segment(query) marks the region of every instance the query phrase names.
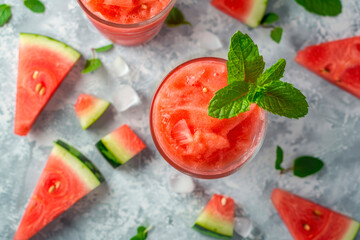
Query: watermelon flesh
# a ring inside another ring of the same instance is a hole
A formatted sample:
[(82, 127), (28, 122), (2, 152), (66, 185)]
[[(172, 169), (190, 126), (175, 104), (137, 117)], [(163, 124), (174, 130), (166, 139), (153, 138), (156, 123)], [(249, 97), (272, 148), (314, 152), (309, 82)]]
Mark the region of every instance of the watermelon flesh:
[(267, 0), (211, 0), (211, 4), (218, 9), (240, 21), (253, 28), (257, 27), (260, 23), (265, 13), (267, 5)]
[(80, 94), (75, 105), (75, 110), (78, 117), (81, 125), (83, 129), (87, 129), (90, 126), (96, 121), (97, 121), (110, 105), (110, 102), (107, 101), (88, 94)]
[(30, 238), (59, 215), (70, 207), (76, 202), (102, 183), (104, 178), (95, 166), (84, 156), (74, 148), (61, 141), (57, 141), (54, 146), (49, 158), (32, 195), (13, 240), (24, 240)]
[(36, 119), (64, 78), (81, 55), (76, 51), (63, 43), (47, 37), (39, 35), (24, 33), (20, 33), (19, 55), (17, 89), (16, 103), (15, 120), (15, 134), (22, 136), (27, 135)]
[(355, 238), (360, 228), (360, 223), (350, 218), (302, 198), (280, 189), (275, 189), (273, 192), (271, 197), (273, 204), (295, 240), (351, 240)]
[(141, 140), (131, 129), (128, 125), (125, 124), (103, 138), (96, 144), (96, 146), (105, 159), (115, 168), (123, 164), (124, 164), (147, 147), (145, 145)]
[(203, 234), (218, 238), (227, 239), (231, 238), (233, 236), (234, 222), (234, 211), (235, 207), (234, 200), (230, 197), (214, 194), (204, 209), (198, 217), (193, 227), (196, 230)]
[(317, 45), (309, 46), (303, 50), (299, 51), (295, 59), (301, 65), (339, 87), (360, 98), (360, 36), (324, 43)]

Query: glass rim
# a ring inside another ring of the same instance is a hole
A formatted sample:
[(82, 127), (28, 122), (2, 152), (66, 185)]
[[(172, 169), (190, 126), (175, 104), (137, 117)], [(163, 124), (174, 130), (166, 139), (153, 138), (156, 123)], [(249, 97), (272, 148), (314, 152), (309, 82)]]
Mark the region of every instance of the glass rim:
[(103, 19), (96, 15), (86, 7), (82, 1), (83, 0), (77, 0), (78, 3), (85, 13), (93, 19), (105, 25), (106, 25), (117, 28), (129, 28), (129, 29), (133, 28), (137, 28), (148, 25), (157, 21), (163, 17), (172, 9), (175, 4), (176, 0), (170, 0), (169, 4), (161, 11), (156, 15), (144, 21), (138, 22), (139, 23), (125, 24), (116, 23)]
[[(263, 110), (264, 114), (264, 122), (261, 127), (261, 135), (255, 137), (259, 139), (255, 146), (252, 145), (253, 149), (251, 152), (245, 152), (236, 162), (236, 164), (231, 164), (225, 168), (220, 171), (216, 172), (197, 171), (193, 171), (178, 164), (173, 160), (164, 152), (162, 148), (158, 142), (154, 129), (153, 122), (153, 115), (154, 103), (158, 93), (168, 78), (170, 76), (179, 69), (193, 62), (208, 60), (227, 62), (227, 60), (222, 58), (212, 57), (200, 57), (182, 63), (173, 69), (164, 77), (162, 81), (159, 85), (152, 99), (150, 109), (150, 118), (149, 116), (150, 124), (150, 130), (153, 141), (157, 149), (163, 158), (173, 167), (179, 171), (183, 173), (192, 177), (203, 179), (213, 179), (222, 178), (231, 175), (237, 171), (247, 163), (251, 161), (259, 151), (264, 141), (267, 129), (267, 125), (268, 115), (267, 111)], [(250, 154), (245, 161), (240, 161), (246, 154)]]

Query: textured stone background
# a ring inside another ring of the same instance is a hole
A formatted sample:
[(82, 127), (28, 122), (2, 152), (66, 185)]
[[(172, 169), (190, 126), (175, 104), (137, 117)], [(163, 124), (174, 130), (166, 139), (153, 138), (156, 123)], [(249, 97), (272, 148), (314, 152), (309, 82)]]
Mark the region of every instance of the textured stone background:
[[(51, 150), (53, 141), (60, 138), (74, 145), (93, 161), (105, 175), (107, 183), (83, 199), (40, 232), (34, 239), (130, 239), (139, 224), (151, 224), (156, 227), (149, 233), (149, 240), (207, 239), (190, 228), (202, 208), (214, 192), (230, 195), (245, 208), (257, 227), (264, 233), (265, 239), (274, 240), (292, 239), (269, 200), (272, 189), (277, 186), (289, 190), (360, 220), (360, 156), (360, 101), (356, 98), (303, 69), (293, 61), (297, 50), (305, 46), (331, 40), (360, 35), (360, 2), (356, 0), (343, 0), (343, 14), (335, 18), (325, 18), (310, 14), (290, 0), (270, 0), (268, 11), (278, 12), (281, 20), (276, 24), (284, 28), (284, 35), (280, 46), (270, 39), (268, 29), (251, 29), (210, 7), (209, 0), (179, 0), (177, 6), (182, 9), (189, 21), (193, 23), (193, 27), (185, 26), (173, 29), (165, 27), (154, 40), (142, 46), (129, 48), (117, 46), (110, 52), (99, 55), (105, 66), (91, 75), (80, 75), (84, 60), (80, 61), (67, 77), (38, 119), (28, 137), (16, 137), (13, 132), (17, 68), (18, 32), (31, 32), (44, 34), (63, 41), (82, 52), (85, 58), (90, 57), (90, 48), (101, 46), (108, 42), (91, 26), (75, 0), (46, 1), (47, 11), (43, 14), (35, 14), (26, 9), (20, 1), (5, 0), (14, 7), (11, 22), (0, 29), (0, 145), (1, 152), (0, 185), (0, 239), (10, 239), (14, 234), (28, 200)], [(247, 32), (255, 41), (269, 66), (281, 57), (286, 58), (288, 62), (285, 80), (294, 84), (303, 91), (309, 100), (310, 112), (307, 117), (300, 120), (290, 120), (275, 116), (269, 116), (268, 132), (263, 146), (256, 158), (233, 176), (217, 180), (198, 180), (195, 192), (187, 195), (174, 193), (168, 185), (169, 173), (174, 171), (160, 156), (152, 142), (149, 130), (148, 118), (150, 101), (157, 85), (167, 72), (185, 60), (200, 56), (226, 56), (230, 37), (237, 30)], [(81, 130), (72, 106), (80, 92), (87, 92), (111, 100), (120, 84), (130, 84), (140, 95), (143, 104), (120, 114), (113, 108), (104, 118), (88, 131)], [(147, 144), (148, 149), (120, 169), (114, 170), (102, 158), (93, 145), (100, 138), (123, 123), (128, 123)], [(279, 176), (274, 169), (275, 145), (281, 145), (285, 151), (285, 166), (296, 156), (307, 154), (318, 156), (325, 161), (325, 169), (317, 175), (302, 180), (289, 174)], [(218, 36), (223, 45), (222, 49), (213, 51), (199, 46), (199, 39), (206, 30)], [(119, 55), (124, 58), (130, 66), (130, 73), (122, 78), (115, 78), (111, 73), (113, 59)]]

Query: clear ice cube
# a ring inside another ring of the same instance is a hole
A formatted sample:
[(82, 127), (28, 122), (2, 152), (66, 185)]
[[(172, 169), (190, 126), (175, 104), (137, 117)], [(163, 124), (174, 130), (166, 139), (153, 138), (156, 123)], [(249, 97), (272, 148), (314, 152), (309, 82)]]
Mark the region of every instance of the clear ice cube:
[(120, 85), (118, 89), (116, 90), (112, 100), (113, 105), (117, 110), (121, 112), (125, 111), (131, 107), (137, 105), (141, 103), (141, 101), (137, 93), (136, 92), (131, 86), (127, 85)]
[(179, 172), (174, 172), (170, 174), (169, 178), (170, 182), (170, 186), (174, 192), (179, 193), (191, 193), (195, 189), (195, 185), (193, 179), (190, 177)]
[(122, 77), (128, 74), (130, 69), (129, 68), (128, 64), (124, 61), (124, 59), (119, 56), (117, 56), (113, 62), (113, 68), (111, 72), (117, 77)]
[(223, 45), (222, 44), (219, 38), (214, 34), (208, 31), (202, 31), (198, 32), (195, 32), (193, 36), (197, 41), (197, 44), (202, 48), (209, 50), (216, 50), (222, 48)]
[(250, 234), (253, 228), (253, 224), (251, 220), (245, 217), (235, 217), (234, 222), (234, 231), (242, 237), (245, 238), (249, 237)]

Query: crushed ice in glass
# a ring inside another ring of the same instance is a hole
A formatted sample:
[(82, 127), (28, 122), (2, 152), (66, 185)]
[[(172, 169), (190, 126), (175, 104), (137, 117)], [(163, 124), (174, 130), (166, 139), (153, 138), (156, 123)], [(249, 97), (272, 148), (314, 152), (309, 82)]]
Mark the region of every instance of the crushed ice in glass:
[(134, 89), (131, 86), (127, 85), (120, 85), (116, 91), (113, 97), (113, 102), (112, 100), (113, 105), (117, 110), (121, 112), (125, 111), (131, 107), (137, 105), (141, 103), (141, 101), (138, 95)]
[(169, 175), (170, 180), (170, 186), (174, 192), (181, 193), (191, 193), (195, 189), (195, 185), (193, 179), (190, 177), (179, 172), (174, 172)]

